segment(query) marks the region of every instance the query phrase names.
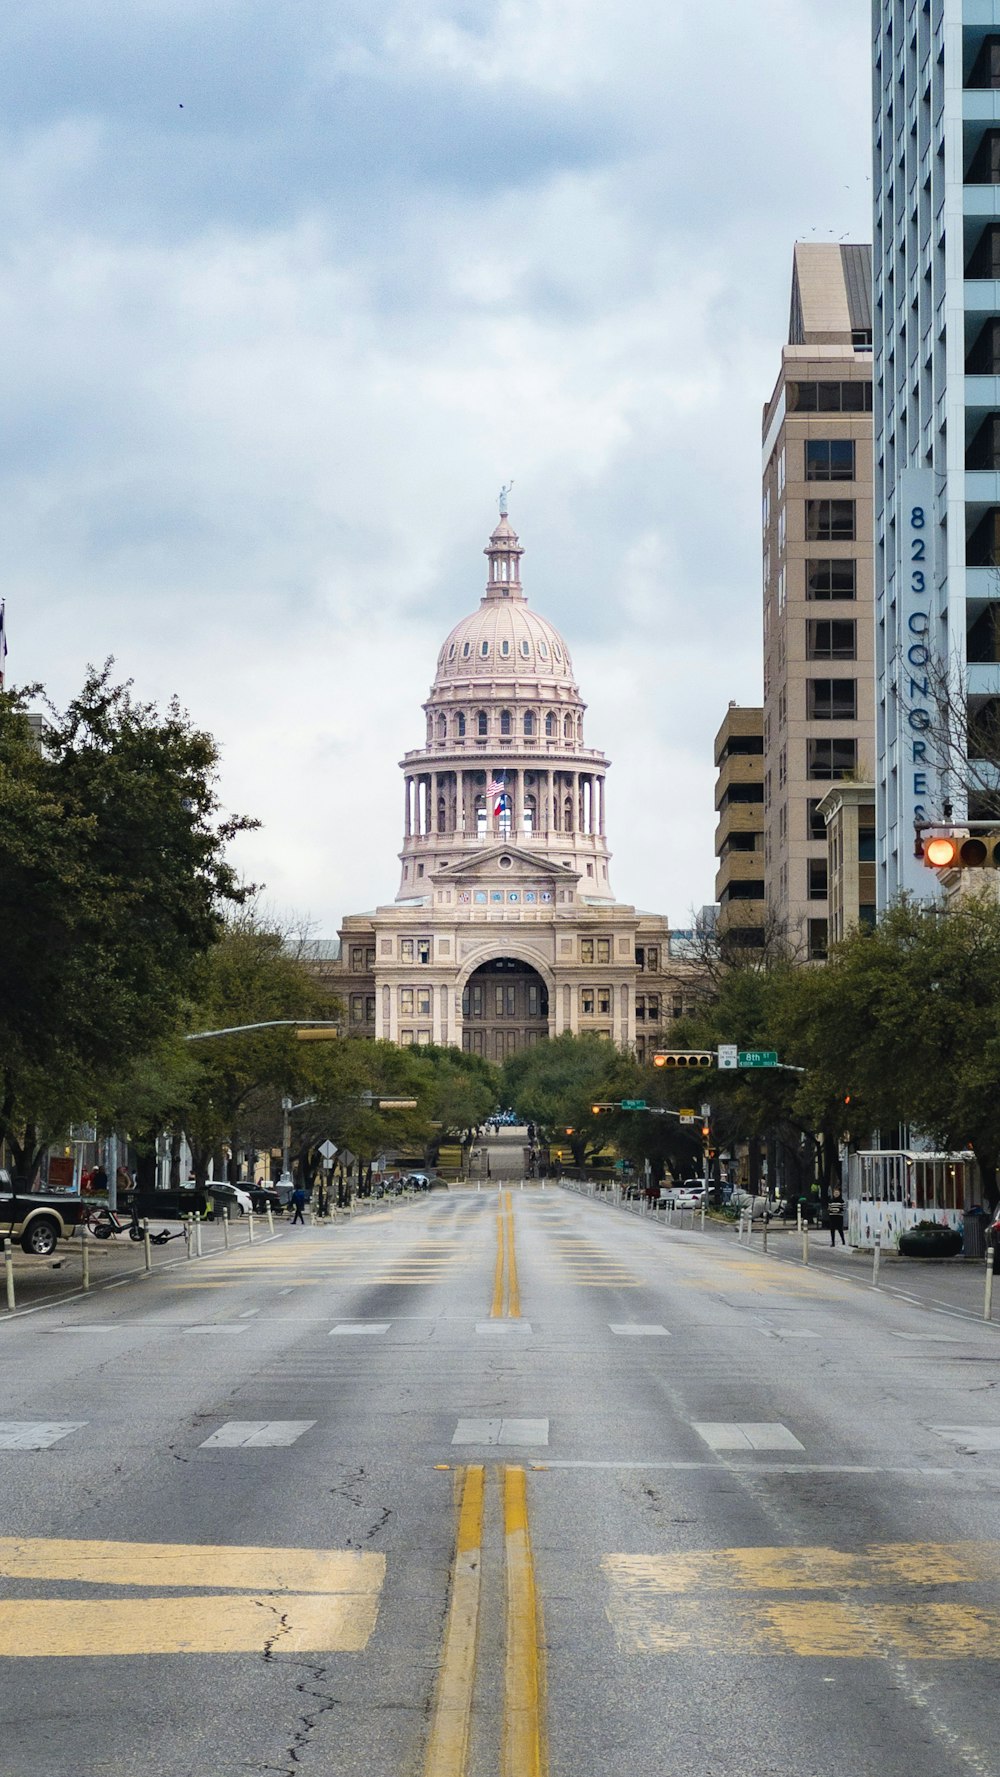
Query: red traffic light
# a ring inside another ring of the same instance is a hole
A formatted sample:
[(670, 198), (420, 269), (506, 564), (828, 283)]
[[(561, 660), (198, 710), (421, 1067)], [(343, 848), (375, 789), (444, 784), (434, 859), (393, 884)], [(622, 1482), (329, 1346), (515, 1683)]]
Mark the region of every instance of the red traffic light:
[(980, 837), (964, 831), (932, 835), (923, 842), (923, 860), (931, 868), (937, 870), (1000, 867), (1000, 835), (988, 833)]

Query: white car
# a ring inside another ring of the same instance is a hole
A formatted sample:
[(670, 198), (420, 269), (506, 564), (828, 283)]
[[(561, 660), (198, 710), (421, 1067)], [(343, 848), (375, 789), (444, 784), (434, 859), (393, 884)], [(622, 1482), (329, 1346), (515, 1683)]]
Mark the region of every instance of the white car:
[(700, 1208), (704, 1192), (703, 1184), (689, 1181), (681, 1185), (677, 1185), (667, 1188), (661, 1192), (661, 1200), (678, 1208)]

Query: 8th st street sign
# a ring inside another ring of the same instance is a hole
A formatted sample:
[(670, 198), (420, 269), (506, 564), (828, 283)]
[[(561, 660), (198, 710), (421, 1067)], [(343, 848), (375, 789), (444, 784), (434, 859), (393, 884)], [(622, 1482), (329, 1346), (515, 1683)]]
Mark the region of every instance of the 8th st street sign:
[(770, 1050), (755, 1049), (738, 1052), (737, 1066), (742, 1069), (774, 1068), (778, 1066), (778, 1056), (776, 1051)]

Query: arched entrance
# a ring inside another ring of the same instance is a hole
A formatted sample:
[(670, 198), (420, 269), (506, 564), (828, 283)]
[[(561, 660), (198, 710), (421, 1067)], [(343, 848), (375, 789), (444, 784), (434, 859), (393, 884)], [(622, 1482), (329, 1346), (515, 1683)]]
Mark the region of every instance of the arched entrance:
[(468, 979), (462, 997), (462, 1047), (499, 1064), (508, 1056), (548, 1036), (548, 990), (542, 977), (530, 964), (514, 958), (500, 957), (480, 965)]

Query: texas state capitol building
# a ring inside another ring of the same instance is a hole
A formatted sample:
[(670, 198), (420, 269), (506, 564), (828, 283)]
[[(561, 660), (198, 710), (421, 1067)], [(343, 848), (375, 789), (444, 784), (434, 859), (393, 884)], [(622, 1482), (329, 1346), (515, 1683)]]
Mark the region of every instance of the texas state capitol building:
[(487, 544), (488, 582), (478, 608), (454, 627), (442, 646), (428, 701), (424, 744), (404, 756), (404, 832), (399, 889), (393, 904), (344, 918), (338, 946), (317, 944), (315, 959), (345, 1001), (347, 1032), (409, 1044), (454, 1044), (497, 1061), (550, 1034), (591, 1031), (644, 1054), (659, 1030), (691, 1005), (692, 964), (672, 954), (668, 920), (617, 902), (611, 890), (606, 822), (608, 758), (584, 742), (584, 705), (566, 642), (554, 627), (529, 607), (521, 583), (522, 546), (501, 502), (501, 517)]

